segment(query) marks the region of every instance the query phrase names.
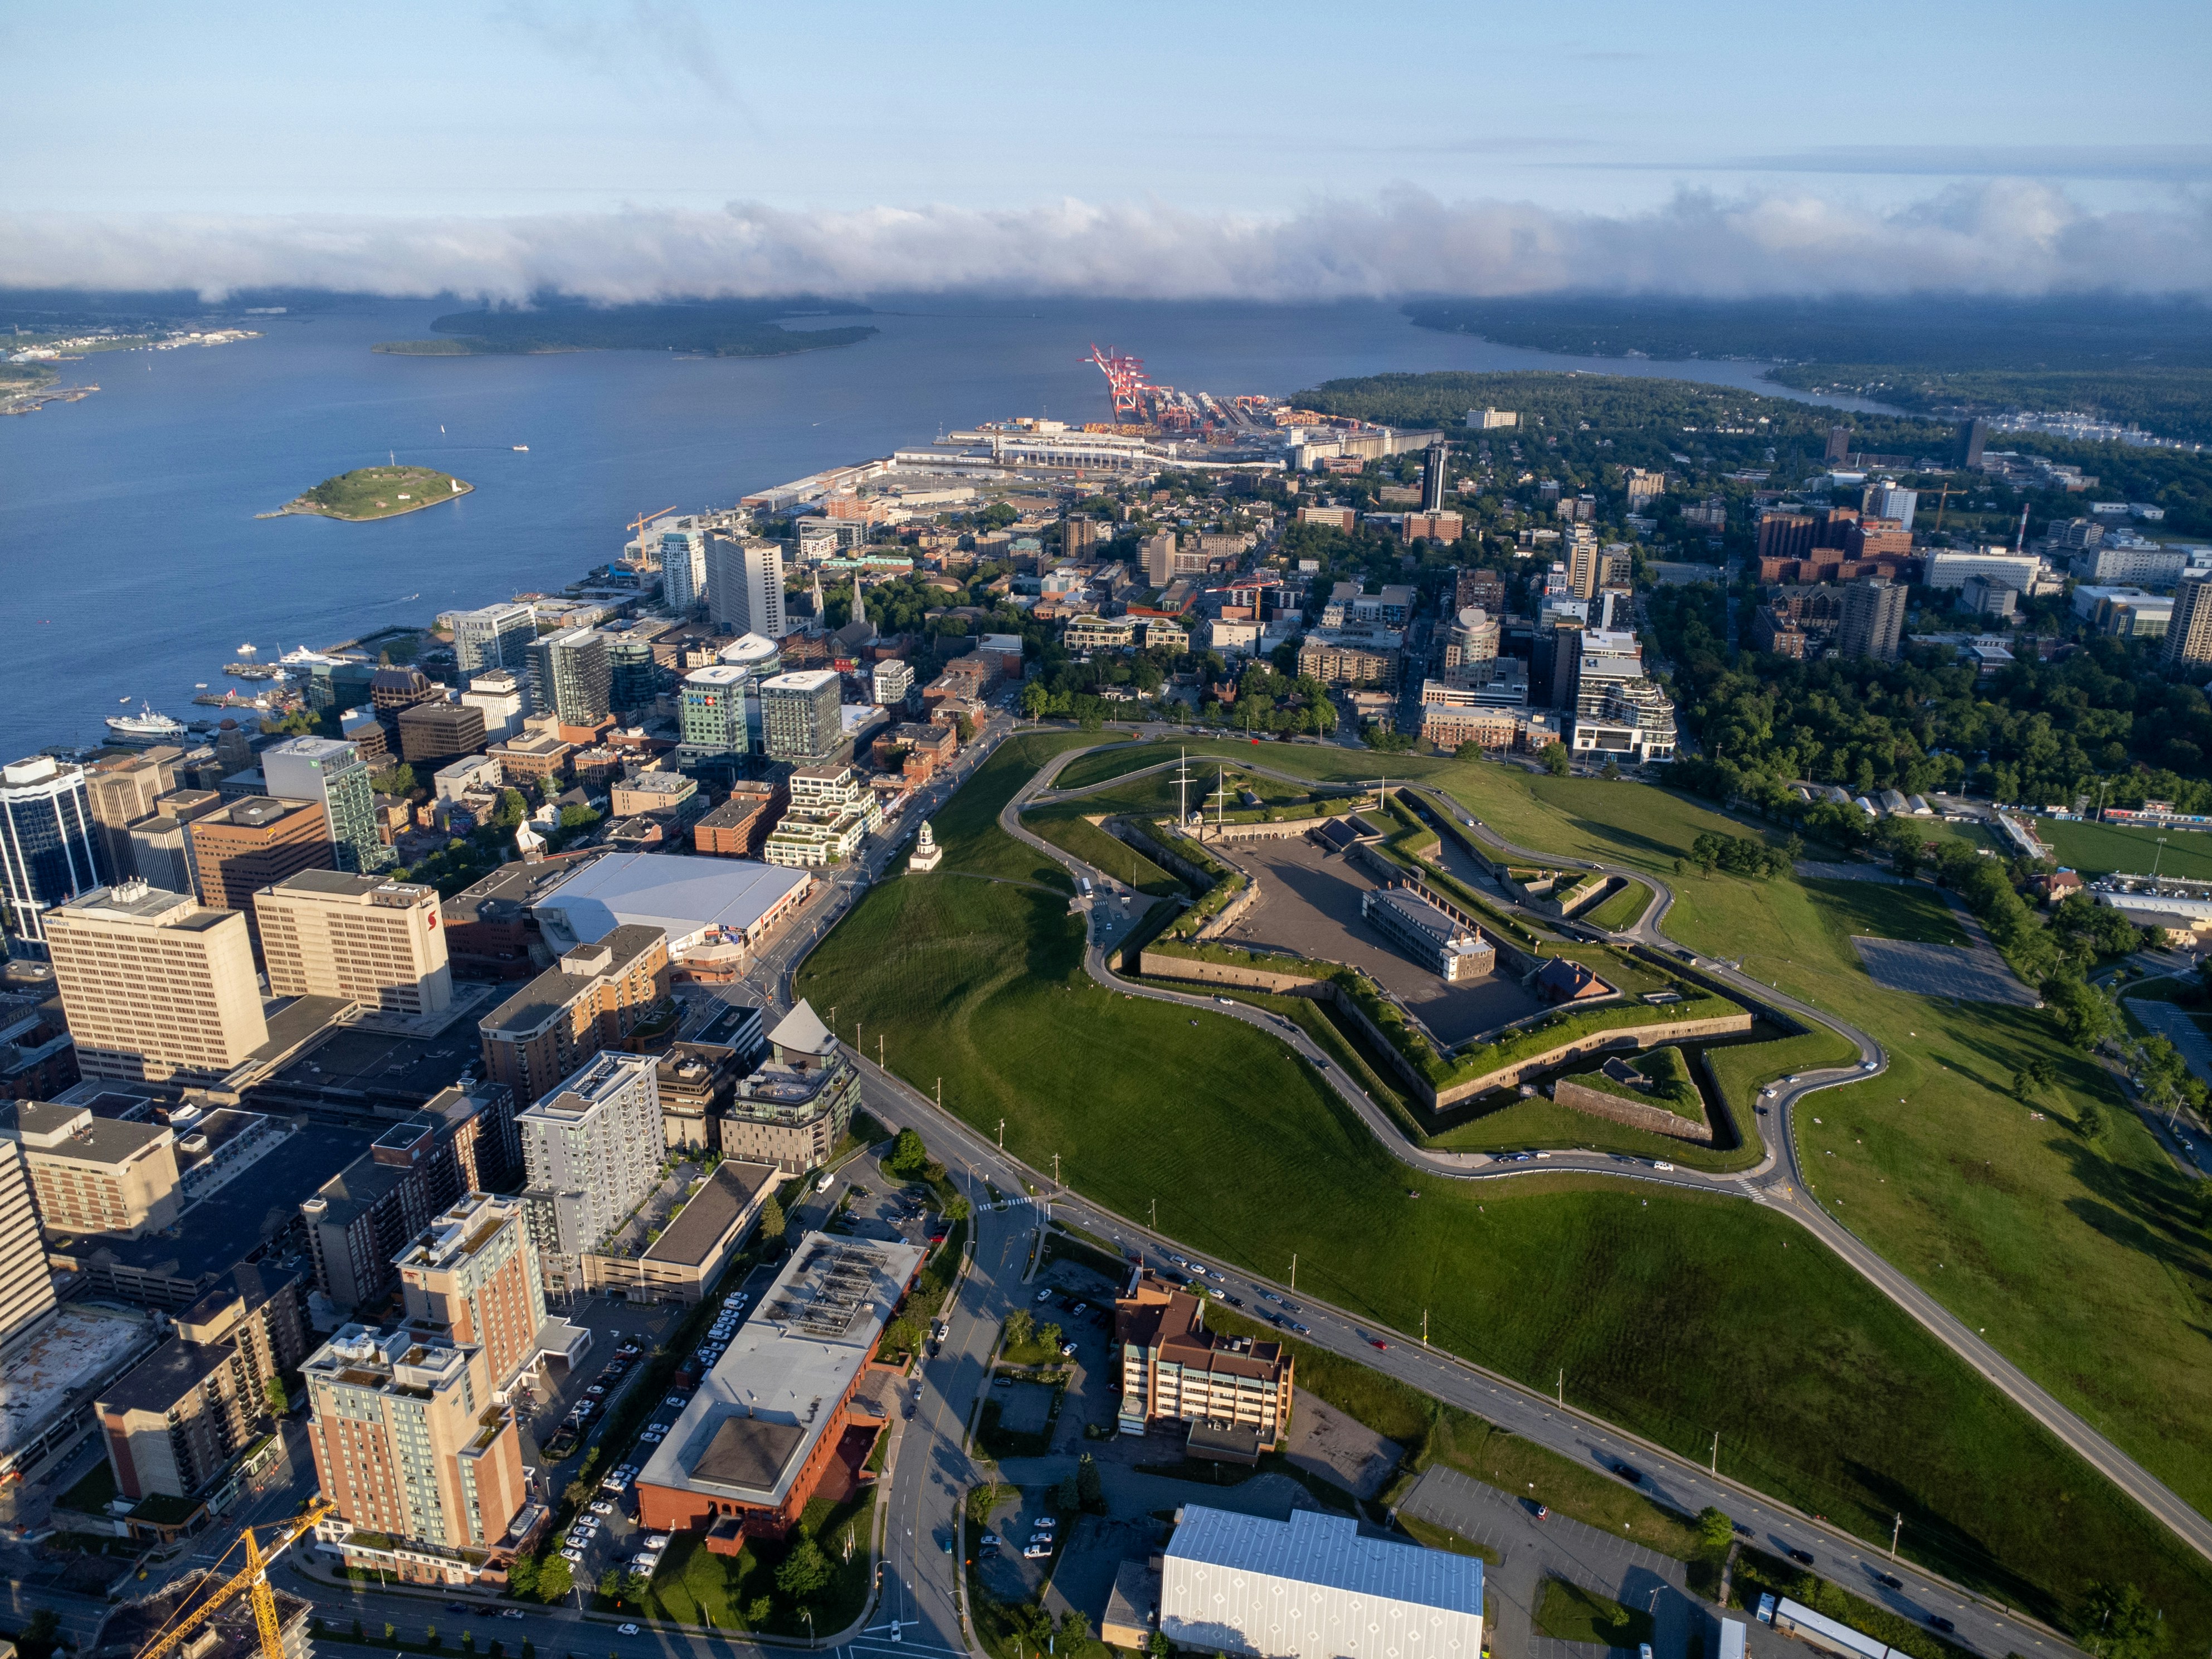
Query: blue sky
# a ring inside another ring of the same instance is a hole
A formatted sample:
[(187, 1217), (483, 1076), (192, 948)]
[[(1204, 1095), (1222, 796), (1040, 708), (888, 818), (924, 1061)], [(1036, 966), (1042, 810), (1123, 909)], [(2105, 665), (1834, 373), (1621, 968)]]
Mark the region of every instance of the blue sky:
[[(137, 258), (213, 264), (211, 222), (340, 220), (391, 223), (722, 213), (734, 201), (776, 216), (931, 211), (1033, 214), (1070, 201), (1124, 212), (1171, 258), (1187, 215), (1214, 233), (1400, 197), (1520, 205), (1544, 219), (1679, 215), (1685, 202), (1790, 202), (1884, 222), (1990, 199), (1990, 180), (2034, 179), (2057, 210), (2008, 194), (2007, 221), (2031, 236), (2057, 211), (2071, 223), (2176, 224), (2199, 235), (2212, 177), (2212, 126), (2199, 83), (2212, 14), (2203, 3), (1782, 6), (1242, 4), (715, 6), (627, 0), (602, 4), (164, 7), (76, 3), (0, 12), (12, 102), (0, 214), (30, 216), (31, 259), (0, 272), (24, 280), (135, 246)], [(101, 231), (65, 246), (70, 222)]]

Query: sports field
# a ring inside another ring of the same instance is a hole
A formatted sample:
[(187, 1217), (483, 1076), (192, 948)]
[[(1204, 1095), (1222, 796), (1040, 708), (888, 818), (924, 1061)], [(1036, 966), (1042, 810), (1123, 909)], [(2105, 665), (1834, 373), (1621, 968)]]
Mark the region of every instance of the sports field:
[(2037, 836), (2052, 847), (2058, 863), (2087, 877), (2116, 873), (2148, 875), (2153, 872), (2196, 880), (2212, 880), (2212, 833), (2177, 828), (2160, 830), (2108, 823), (2037, 819), (2031, 825)]
[[(2146, 1586), (2174, 1623), (2177, 1650), (2212, 1637), (2212, 1571), (1977, 1381), (1913, 1323), (1782, 1217), (1736, 1200), (1635, 1192), (1598, 1178), (1547, 1178), (1504, 1193), (1408, 1175), (1272, 1037), (1239, 1024), (1101, 989), (1080, 974), (1080, 929), (1056, 894), (907, 876), (871, 891), (801, 972), (799, 994), (858, 1012), (888, 1036), (890, 1064), (925, 1086), (942, 1074), (946, 1104), (981, 1126), (1006, 1118), (1007, 1146), (1036, 1165), (1058, 1153), (1071, 1183), (1125, 1214), (1158, 1201), (1161, 1226), (1192, 1245), (1275, 1274), (1298, 1252), (1300, 1281), (1335, 1304), (1407, 1329), (1427, 1310), (1432, 1339), (1547, 1389), (1562, 1365), (1582, 1403), (1691, 1455), (1703, 1456), (1716, 1429), (1732, 1472), (1875, 1539), (1903, 1508), (1907, 1550), (2014, 1603), (2062, 1620), (2092, 1578), (2124, 1578)], [(1805, 976), (1884, 1000), (1837, 949), (1863, 917), (1824, 921), (1803, 888), (1692, 878), (1688, 927), (1735, 927), (1755, 959), (1771, 933), (1809, 934)], [(1932, 1200), (1972, 1210), (1994, 1200), (1994, 1186), (1964, 1173), (1943, 1096), (1917, 1115), (1923, 1162), (1905, 1212)], [(1999, 1046), (2052, 1047), (2031, 1011), (1973, 1009), (1958, 1023)], [(2132, 1319), (2143, 1291), (2118, 1242), (2104, 1267), (2122, 1275), (2122, 1319)], [(1926, 922), (1910, 889), (1889, 900), (1904, 926)], [(1742, 915), (1787, 906), (1787, 915), (1750, 932)], [(2167, 1401), (2157, 1425), (2165, 1432), (2183, 1407)]]

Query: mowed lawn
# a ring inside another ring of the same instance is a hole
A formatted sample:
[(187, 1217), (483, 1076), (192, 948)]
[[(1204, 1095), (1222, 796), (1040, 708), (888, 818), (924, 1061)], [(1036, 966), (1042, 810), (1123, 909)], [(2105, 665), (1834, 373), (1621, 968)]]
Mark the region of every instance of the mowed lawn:
[(1096, 744), (1125, 743), (1127, 746), (1109, 747), (1072, 761), (1055, 781), (1055, 788), (1078, 788), (1091, 786), (1176, 758), (1176, 745), (1127, 742), (1115, 732), (1094, 733), (1091, 741)]
[[(2158, 873), (2201, 881), (2212, 880), (2212, 834), (2178, 828), (2158, 830), (2100, 823), (2074, 822), (2038, 818), (2031, 825), (2035, 835), (2051, 847), (2059, 863), (2087, 877), (2112, 873), (2151, 874), (2154, 866)], [(2158, 845), (2161, 836), (2166, 843), (2162, 851)]]
[(1024, 815), (1024, 827), (1042, 838), (1081, 859), (1138, 891), (1158, 896), (1188, 896), (1189, 890), (1181, 879), (1084, 817), (1041, 812)]
[(1011, 737), (932, 818), (933, 836), (945, 854), (939, 869), (1042, 884), (1072, 892), (1073, 879), (1059, 862), (1005, 834), (998, 826), (998, 815), (1021, 787), (1054, 756), (1067, 749), (1087, 746), (1097, 740), (1087, 734), (1035, 730)]
[(1700, 1459), (1717, 1430), (1730, 1472), (1876, 1540), (1902, 1509), (1908, 1551), (2015, 1604), (2063, 1620), (2090, 1581), (2122, 1578), (2144, 1586), (2174, 1624), (2177, 1651), (2212, 1636), (2212, 1572), (2143, 1513), (1985, 1388), (1939, 1345), (1791, 1222), (1741, 1200), (1650, 1192), (1589, 1176), (1480, 1188), (1409, 1173), (1273, 1037), (1239, 1023), (1094, 987), (1080, 972), (1081, 928), (1057, 895), (936, 876), (896, 878), (872, 890), (800, 973), (799, 994), (854, 1010), (886, 1036), (891, 1066), (925, 1088), (942, 1075), (945, 1104), (982, 1128), (1005, 1119), (1007, 1148), (1040, 1168), (1057, 1154), (1070, 1184), (1122, 1214), (1142, 1214), (1157, 1200), (1161, 1227), (1194, 1247), (1279, 1277), (1297, 1253), (1299, 1284), (1316, 1296), (1403, 1330), (1429, 1316), (1431, 1340), (1548, 1391), (1563, 1367), (1571, 1399)]
[[(1534, 779), (1489, 764), (1463, 769), (1446, 787), (1494, 829), (1522, 843), (1640, 866), (1662, 874), (1677, 895), (1664, 929), (1692, 949), (1743, 961), (1745, 971), (1851, 1021), (1885, 1045), (1892, 1062), (1883, 1078), (1817, 1096), (1794, 1117), (1810, 1182), (1836, 1215), (2199, 1510), (2212, 1509), (2212, 1315), (2205, 1304), (2212, 1258), (2192, 1194), (2103, 1072), (2064, 1043), (2051, 1016), (2031, 1009), (1936, 1001), (1881, 989), (1867, 975), (1849, 939), (1855, 934), (1956, 945), (1966, 938), (1948, 903), (1933, 889), (1865, 883), (1674, 875), (1671, 864), (1702, 829), (1745, 836), (1761, 833), (1659, 789), (1593, 781)], [(2045, 1097), (2024, 1103), (2012, 1096), (2014, 1074), (2036, 1056), (2052, 1062), (2059, 1080)], [(2070, 1133), (2075, 1112), (2094, 1099), (2110, 1127), (2094, 1145)], [(2041, 823), (2059, 831), (2106, 827)]]

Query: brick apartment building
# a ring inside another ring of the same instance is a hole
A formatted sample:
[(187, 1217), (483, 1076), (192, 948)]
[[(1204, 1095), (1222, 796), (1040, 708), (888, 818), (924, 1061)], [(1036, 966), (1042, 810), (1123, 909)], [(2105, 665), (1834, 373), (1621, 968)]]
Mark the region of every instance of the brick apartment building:
[(486, 1078), (512, 1090), (518, 1099), (534, 1102), (604, 1048), (626, 1047), (631, 1033), (668, 994), (670, 959), (665, 933), (659, 927), (623, 924), (592, 944), (578, 945), (478, 1024)]

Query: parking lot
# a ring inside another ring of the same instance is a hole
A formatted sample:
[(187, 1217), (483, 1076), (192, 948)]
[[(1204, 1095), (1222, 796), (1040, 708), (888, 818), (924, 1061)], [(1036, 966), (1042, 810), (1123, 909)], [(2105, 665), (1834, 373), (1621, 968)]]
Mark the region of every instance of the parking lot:
[[(678, 1381), (662, 1395), (622, 1460), (600, 1478), (599, 1492), (576, 1516), (558, 1547), (580, 1579), (594, 1579), (609, 1568), (650, 1578), (670, 1540), (665, 1534), (646, 1534), (636, 1522), (634, 1491), (636, 1476), (673, 1426), (690, 1400), (693, 1388)], [(729, 1340), (752, 1305), (757, 1291), (746, 1287), (733, 1293), (693, 1351), (692, 1362), (701, 1375), (725, 1353)], [(605, 1369), (581, 1389), (581, 1398), (590, 1400), (592, 1388), (605, 1388), (610, 1402), (629, 1378), (608, 1379)], [(617, 1348), (610, 1362), (619, 1368), (626, 1362)], [(672, 1317), (675, 1309), (659, 1310)]]
[(2036, 994), (2020, 981), (1995, 950), (1984, 945), (1964, 947), (1854, 936), (1852, 942), (1872, 979), (1886, 988), (1936, 999), (1951, 999), (2026, 1006), (2037, 1006)]
[(355, 1029), (341, 1029), (276, 1075), (272, 1083), (293, 1087), (407, 1095), (425, 1101), (471, 1067), (479, 1054), (475, 1023), (456, 1022), (432, 1038), (384, 1034)]

